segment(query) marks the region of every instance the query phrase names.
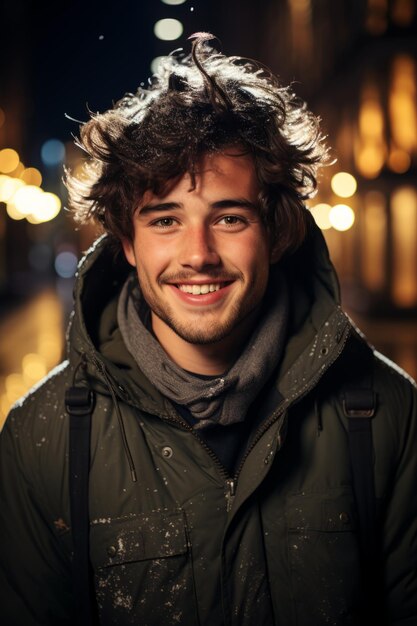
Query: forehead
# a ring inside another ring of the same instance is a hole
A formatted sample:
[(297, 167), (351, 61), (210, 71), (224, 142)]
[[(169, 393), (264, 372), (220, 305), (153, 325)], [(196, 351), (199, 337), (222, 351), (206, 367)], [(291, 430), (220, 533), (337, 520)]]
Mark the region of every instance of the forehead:
[(200, 196), (209, 200), (225, 198), (242, 197), (255, 201), (260, 190), (253, 158), (251, 155), (235, 148), (218, 153), (204, 153), (196, 165), (194, 176), (187, 172), (172, 185), (164, 195), (157, 195), (148, 189), (144, 194), (138, 207), (140, 207), (155, 201), (175, 201), (181, 197), (185, 200), (189, 197)]

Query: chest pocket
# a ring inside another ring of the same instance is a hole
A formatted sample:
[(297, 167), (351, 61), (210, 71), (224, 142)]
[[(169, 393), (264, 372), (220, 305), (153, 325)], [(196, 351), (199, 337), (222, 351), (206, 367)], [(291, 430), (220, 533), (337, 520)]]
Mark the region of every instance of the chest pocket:
[(96, 591), (100, 614), (100, 623), (105, 624), (140, 624), (144, 626), (176, 625), (182, 623), (193, 625), (198, 623), (194, 601), (194, 583), (192, 573), (191, 552), (188, 540), (185, 516), (181, 510), (171, 511), (162, 510), (113, 519), (101, 518), (91, 525), (91, 558), (95, 574)]
[(356, 615), (360, 597), (360, 571), (357, 529), (357, 517), (352, 493), (337, 491), (333, 494), (298, 494), (288, 497), (286, 505), (286, 518), (290, 572), (296, 618), (296, 623), (301, 625), (318, 626), (325, 623), (344, 624), (356, 624)]

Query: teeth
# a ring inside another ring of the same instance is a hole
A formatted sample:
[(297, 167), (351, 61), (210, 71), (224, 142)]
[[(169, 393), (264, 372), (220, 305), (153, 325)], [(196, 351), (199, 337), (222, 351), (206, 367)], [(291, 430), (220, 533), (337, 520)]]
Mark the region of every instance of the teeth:
[(195, 295), (208, 294), (206, 293), (217, 291), (221, 288), (221, 285), (217, 283), (217, 284), (192, 285), (181, 284), (177, 286), (181, 291)]

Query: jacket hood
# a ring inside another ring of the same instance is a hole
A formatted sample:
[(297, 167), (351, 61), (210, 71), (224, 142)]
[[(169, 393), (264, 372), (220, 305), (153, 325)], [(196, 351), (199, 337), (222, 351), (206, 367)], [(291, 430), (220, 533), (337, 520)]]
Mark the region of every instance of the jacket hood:
[[(68, 331), (68, 358), (73, 365), (83, 364), (91, 382), (105, 392), (110, 377), (116, 392), (122, 399), (132, 401), (146, 411), (159, 414), (170, 413), (170, 405), (141, 372), (124, 345), (117, 323), (117, 300), (120, 290), (132, 268), (121, 253), (115, 254), (107, 236), (103, 236), (94, 243), (79, 264), (74, 291), (74, 308)], [(280, 262), (287, 278), (290, 297), (290, 316), (289, 337), (280, 371), (285, 371), (310, 344), (318, 331), (337, 309), (340, 313), (340, 292), (336, 273), (330, 260), (327, 247), (321, 232), (311, 216), (308, 234), (302, 246), (292, 255)]]

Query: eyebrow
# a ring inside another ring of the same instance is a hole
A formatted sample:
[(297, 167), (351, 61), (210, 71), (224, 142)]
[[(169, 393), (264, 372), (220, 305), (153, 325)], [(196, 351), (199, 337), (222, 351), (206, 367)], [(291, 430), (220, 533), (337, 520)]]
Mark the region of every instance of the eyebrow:
[[(258, 210), (258, 206), (248, 200), (240, 198), (232, 199), (225, 199), (214, 202), (210, 204), (210, 208), (214, 210), (218, 210), (236, 208), (240, 208), (253, 211), (254, 210)], [(159, 212), (166, 212), (180, 210), (184, 208), (182, 203), (170, 202), (165, 203), (147, 204), (138, 210), (138, 215), (142, 216), (150, 213)]]

